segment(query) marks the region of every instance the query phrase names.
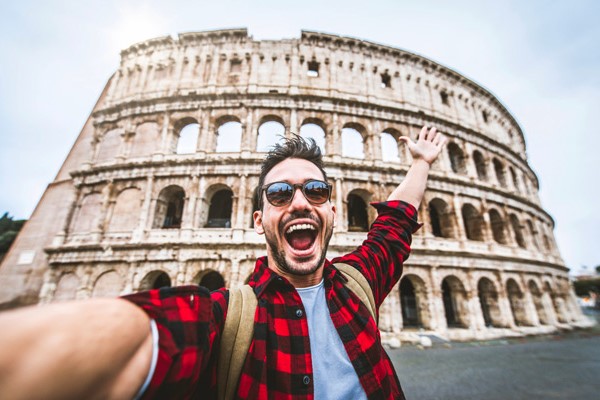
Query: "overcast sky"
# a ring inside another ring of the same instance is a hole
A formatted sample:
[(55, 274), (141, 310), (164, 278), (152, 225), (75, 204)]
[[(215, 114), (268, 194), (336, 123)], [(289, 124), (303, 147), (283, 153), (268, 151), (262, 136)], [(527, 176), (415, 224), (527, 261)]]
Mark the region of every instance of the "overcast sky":
[(578, 272), (600, 265), (600, 217), (596, 206), (600, 197), (598, 172), (599, 130), (593, 119), (600, 111), (600, 1), (593, 1), (405, 1), (283, 1), (144, 1), (122, 0), (86, 1), (44, 1), (20, 0), (0, 4), (0, 133), (0, 213), (7, 211), (16, 218), (28, 218), (48, 184), (52, 181), (110, 76), (118, 67), (120, 50), (144, 39), (184, 32), (240, 27), (246, 27), (255, 39), (298, 38), (302, 29), (355, 37), (415, 52), (451, 68), (480, 84), (498, 97), (520, 124), (525, 134), (529, 163), (539, 177), (542, 206), (556, 219), (555, 234), (566, 265)]

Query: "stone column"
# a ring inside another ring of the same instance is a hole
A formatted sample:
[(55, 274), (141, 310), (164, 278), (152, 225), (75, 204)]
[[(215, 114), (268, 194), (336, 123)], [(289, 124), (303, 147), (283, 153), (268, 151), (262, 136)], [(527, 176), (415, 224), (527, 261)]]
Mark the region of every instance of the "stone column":
[(459, 197), (457, 193), (453, 193), (453, 205), (456, 223), (456, 228), (457, 238), (462, 241), (468, 240), (466, 234), (464, 223), (461, 210), (462, 204)]
[(348, 228), (347, 224), (347, 220), (345, 217), (346, 213), (344, 205), (345, 205), (344, 199), (343, 178), (335, 178), (336, 203), (337, 214), (336, 218), (338, 232), (347, 232)]
[(154, 176), (149, 174), (146, 178), (146, 184), (142, 206), (140, 212), (139, 223), (138, 227), (134, 231), (132, 237), (134, 241), (138, 242), (144, 239), (146, 231), (152, 228), (152, 224), (151, 217), (153, 217), (153, 209), (151, 208), (153, 204), (152, 199), (153, 188), (154, 182)]

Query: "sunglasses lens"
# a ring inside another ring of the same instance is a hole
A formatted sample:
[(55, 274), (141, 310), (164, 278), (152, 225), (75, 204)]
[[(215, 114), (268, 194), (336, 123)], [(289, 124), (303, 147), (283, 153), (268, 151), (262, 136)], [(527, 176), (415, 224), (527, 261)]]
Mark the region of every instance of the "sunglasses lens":
[(329, 187), (326, 182), (318, 181), (308, 181), (304, 186), (304, 193), (307, 199), (313, 203), (317, 204), (321, 204), (325, 202), (329, 199), (330, 191)]
[(275, 206), (282, 206), (288, 203), (291, 199), (293, 195), (294, 189), (291, 185), (284, 182), (278, 182), (268, 186), (266, 189), (266, 197), (269, 202), (270, 203)]

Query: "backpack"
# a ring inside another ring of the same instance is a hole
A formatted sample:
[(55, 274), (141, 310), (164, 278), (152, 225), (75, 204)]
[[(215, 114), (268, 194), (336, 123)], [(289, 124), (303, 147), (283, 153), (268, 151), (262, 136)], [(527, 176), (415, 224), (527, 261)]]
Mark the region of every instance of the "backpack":
[[(254, 327), (254, 318), (257, 305), (257, 299), (252, 288), (247, 284), (229, 291), (229, 300), (228, 309), (221, 338), (217, 373), (218, 385), (218, 400), (228, 400), (234, 398), (242, 368), (252, 340)], [(347, 264), (339, 263), (334, 265), (348, 280), (346, 285), (366, 306), (377, 323), (376, 309), (372, 291), (365, 277), (355, 268)]]

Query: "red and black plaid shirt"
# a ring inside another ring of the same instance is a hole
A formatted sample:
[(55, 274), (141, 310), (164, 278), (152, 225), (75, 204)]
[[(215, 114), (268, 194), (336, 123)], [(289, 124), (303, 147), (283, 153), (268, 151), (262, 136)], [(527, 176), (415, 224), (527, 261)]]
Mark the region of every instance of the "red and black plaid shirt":
[[(216, 399), (217, 389), (216, 367), (220, 339), (228, 304), (228, 291), (223, 289), (210, 293), (204, 288), (196, 286), (167, 288), (129, 295), (124, 297), (142, 307), (157, 324), (159, 335), (159, 351), (157, 367), (143, 398), (197, 398)], [(253, 338), (242, 372), (237, 391), (237, 398), (264, 399), (313, 399), (313, 388), (311, 352), (307, 321), (301, 299), (292, 285), (267, 267), (267, 259), (259, 258), (249, 283), (254, 288), (258, 301)], [(382, 346), (378, 329), (366, 306), (344, 284), (346, 278), (327, 260), (324, 270), (326, 297), (332, 320), (369, 399), (404, 399), (403, 394), (392, 364)], [(373, 203), (379, 213), (365, 242), (352, 253), (334, 260), (352, 265), (361, 271), (371, 284), (377, 308), (400, 278), (403, 263), (409, 255), (412, 233), (419, 228), (414, 206), (398, 201)]]

